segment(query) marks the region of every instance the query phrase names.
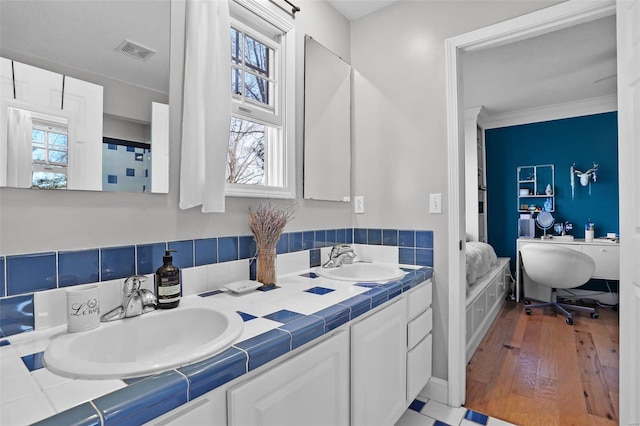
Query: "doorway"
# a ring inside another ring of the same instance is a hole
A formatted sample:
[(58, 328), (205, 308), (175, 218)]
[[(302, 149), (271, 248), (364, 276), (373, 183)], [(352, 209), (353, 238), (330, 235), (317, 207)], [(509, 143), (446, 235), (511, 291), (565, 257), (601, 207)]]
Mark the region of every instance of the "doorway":
[(499, 46), (554, 31), (615, 14), (615, 2), (581, 4), (583, 2), (568, 2), (446, 40), (448, 119), (449, 174), (449, 271), (450, 283), (460, 283), (449, 287), (449, 335), (448, 358), (449, 363), (448, 400), (449, 405), (458, 406), (464, 403), (466, 381), (465, 364), (465, 271), (464, 240), (465, 236), (464, 181), (460, 176), (464, 168), (464, 122), (461, 65), (461, 52), (471, 51)]

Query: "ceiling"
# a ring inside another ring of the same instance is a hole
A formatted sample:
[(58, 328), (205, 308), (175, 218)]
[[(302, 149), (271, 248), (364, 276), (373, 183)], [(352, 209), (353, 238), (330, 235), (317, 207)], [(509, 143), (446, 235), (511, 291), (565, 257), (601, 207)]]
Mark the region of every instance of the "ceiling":
[[(170, 0), (136, 1), (110, 0), (106, 1), (52, 0), (30, 0), (14, 1), (0, 0), (0, 53), (5, 57), (89, 81), (85, 73), (102, 75), (162, 93), (168, 93), (169, 78)], [(157, 52), (143, 61), (115, 50), (125, 38)], [(76, 69), (79, 73), (69, 72)]]
[[(515, 111), (573, 102), (616, 94), (616, 40), (615, 15), (535, 37), (493, 48), (463, 53), (464, 107), (484, 106), (488, 115), (498, 115)], [(328, 0), (344, 16), (350, 20), (356, 20), (392, 4), (399, 0), (378, 1), (374, 0)]]
[(616, 94), (616, 39), (615, 16), (610, 16), (540, 36), (488, 49), (463, 53), (463, 68), (465, 107), (484, 106), (489, 115), (502, 114), (513, 111), (560, 104), (607, 96)]
[(355, 20), (381, 9), (400, 0), (327, 0), (344, 16), (350, 20)]
[[(0, 51), (3, 55), (19, 61), (24, 52), (31, 52), (44, 61), (66, 64), (76, 68), (104, 75), (164, 93), (168, 93), (170, 0), (150, 1), (122, 1), (32, 0), (28, 1), (0, 1)], [(466, 107), (483, 105), (490, 115), (616, 94), (616, 47), (615, 16), (610, 16), (540, 36), (492, 48), (463, 53), (463, 70)], [(328, 0), (338, 11), (350, 20), (355, 20), (388, 6), (400, 0)], [(157, 51), (155, 55), (145, 61), (130, 58), (114, 49), (126, 38)]]

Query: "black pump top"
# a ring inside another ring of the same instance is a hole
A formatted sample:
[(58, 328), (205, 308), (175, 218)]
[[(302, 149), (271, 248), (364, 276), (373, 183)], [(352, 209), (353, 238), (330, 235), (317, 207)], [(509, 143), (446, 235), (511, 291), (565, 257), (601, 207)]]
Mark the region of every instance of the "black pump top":
[(175, 252), (178, 251), (173, 249), (171, 250), (167, 250), (165, 251), (165, 255), (163, 256), (163, 260), (164, 264), (171, 264), (173, 259), (171, 253), (171, 252)]

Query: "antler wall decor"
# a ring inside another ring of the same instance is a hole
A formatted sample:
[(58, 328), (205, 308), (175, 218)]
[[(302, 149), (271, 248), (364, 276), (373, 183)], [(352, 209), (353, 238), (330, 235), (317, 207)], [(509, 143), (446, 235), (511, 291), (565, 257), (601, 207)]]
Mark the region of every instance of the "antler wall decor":
[(589, 185), (589, 195), (591, 195), (591, 182), (596, 182), (597, 178), (598, 164), (594, 162), (593, 167), (584, 172), (580, 171), (575, 168), (575, 162), (571, 167), (570, 171), (571, 175), (571, 179), (572, 199), (573, 201), (575, 194), (575, 179), (576, 174), (579, 178), (580, 183), (583, 187)]

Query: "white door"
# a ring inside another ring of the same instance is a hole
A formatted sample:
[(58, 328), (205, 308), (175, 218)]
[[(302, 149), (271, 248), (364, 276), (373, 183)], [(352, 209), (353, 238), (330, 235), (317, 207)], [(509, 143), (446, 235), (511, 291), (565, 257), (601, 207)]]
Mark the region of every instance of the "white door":
[(637, 331), (640, 323), (640, 254), (640, 0), (617, 0), (617, 35), (618, 103), (620, 218), (620, 345), (620, 425), (640, 424), (640, 366), (637, 361), (640, 357), (640, 336)]
[(351, 383), (352, 425), (357, 426), (382, 425), (392, 425), (400, 418), (406, 409), (406, 370), (407, 320), (406, 303), (404, 299), (400, 299), (377, 313), (353, 325), (351, 329)]

